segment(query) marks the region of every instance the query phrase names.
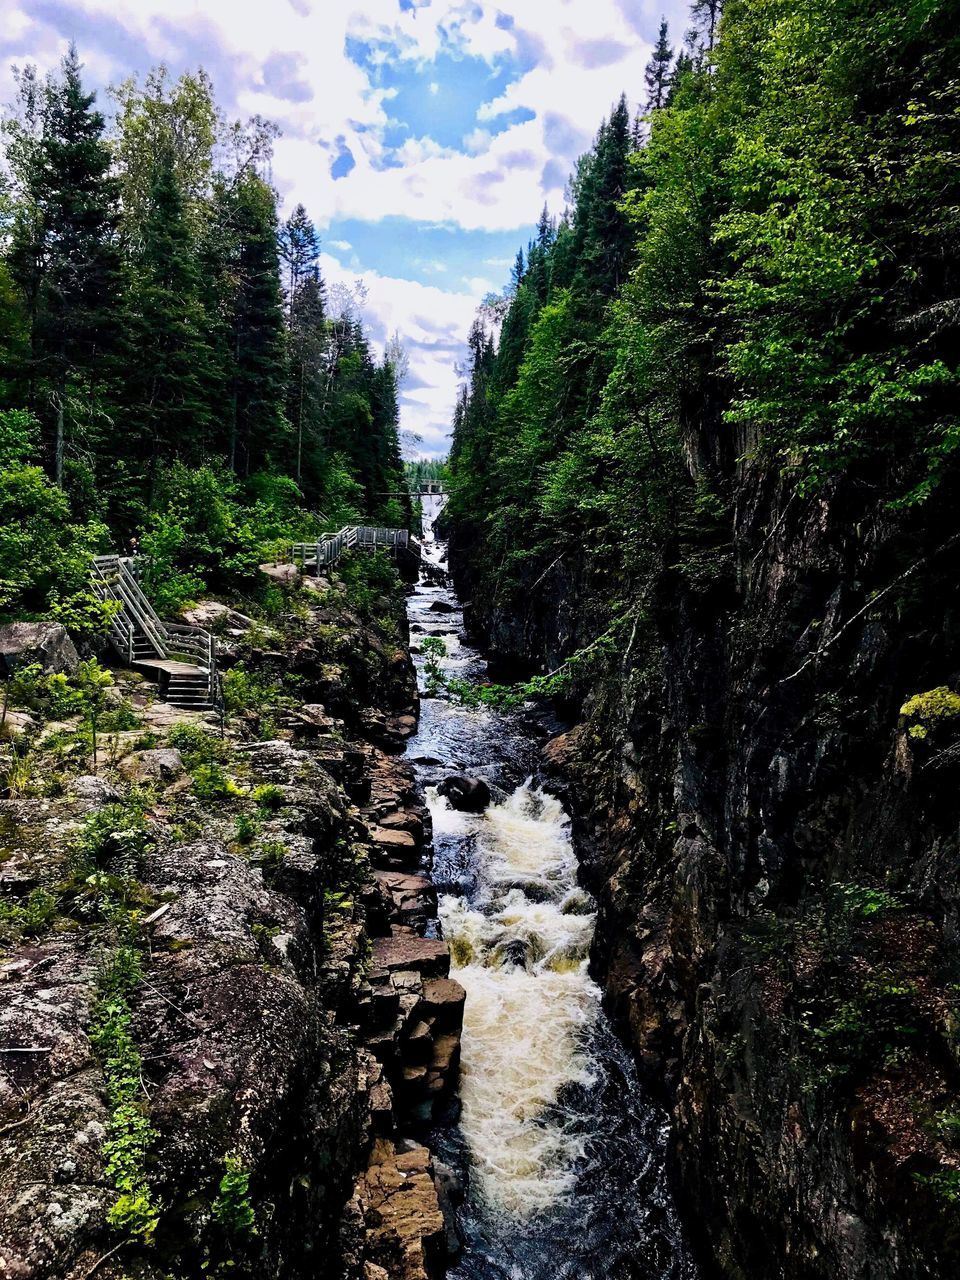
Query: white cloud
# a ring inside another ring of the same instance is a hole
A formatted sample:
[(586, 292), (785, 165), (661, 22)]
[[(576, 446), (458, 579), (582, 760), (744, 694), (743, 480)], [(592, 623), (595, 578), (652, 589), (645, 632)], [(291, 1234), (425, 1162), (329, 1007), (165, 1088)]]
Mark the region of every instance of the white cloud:
[[(620, 92), (626, 90), (635, 106), (661, 11), (661, 0), (558, 0), (545, 23), (543, 6), (524, 0), (432, 0), (401, 11), (396, 0), (276, 0), (271, 5), (214, 0), (121, 0), (7, 0), (4, 22), (5, 64), (37, 61), (42, 71), (53, 67), (71, 38), (77, 38), (90, 82), (104, 86), (163, 59), (175, 71), (202, 64), (212, 73), (221, 103), (229, 113), (266, 115), (282, 127), (271, 174), (286, 204), (301, 200), (322, 228), (338, 217), (377, 221), (388, 213), (451, 229), (502, 231), (528, 227), (545, 201), (557, 212), (563, 205), (565, 176)], [(435, 441), (449, 420), (456, 381), (451, 353), (467, 333), (478, 298), (496, 287), (490, 279), (510, 262), (488, 259), (456, 292), (415, 283), (395, 277), (364, 273), (371, 292), (367, 310), (380, 340), (396, 327), (410, 340), (415, 386), (404, 397), (404, 425)], [(457, 93), (456, 81), (445, 82), (431, 65), (441, 51), (484, 59), (493, 72), (509, 58), (530, 66), (478, 112), (478, 121), (458, 151), (428, 138), (409, 137), (399, 149), (388, 148), (386, 131), (396, 92), (377, 88), (345, 51), (348, 38), (367, 41), (375, 63), (404, 62), (423, 71), (423, 91), (432, 98)], [(665, 0), (676, 40), (687, 22), (687, 0)], [(340, 180), (331, 179), (330, 162), (345, 149), (354, 157), (354, 169)], [(326, 275), (356, 277), (360, 264), (351, 257), (352, 270), (324, 255)], [(505, 114), (519, 108), (535, 117), (497, 132)], [(0, 102), (13, 97), (6, 66), (0, 69)], [(328, 248), (349, 255), (350, 243), (336, 239)], [(420, 269), (442, 276), (446, 265), (439, 261)]]
[(455, 365), (463, 353), (466, 338), (479, 298), (472, 292), (452, 292), (433, 286), (371, 272), (360, 273), (345, 267), (329, 254), (321, 254), (320, 268), (329, 287), (341, 284), (351, 288), (361, 280), (368, 293), (363, 312), (369, 334), (381, 351), (388, 336), (398, 330), (410, 356), (410, 386), (402, 395), (402, 428), (423, 437), (423, 448), (444, 452), (458, 381)]

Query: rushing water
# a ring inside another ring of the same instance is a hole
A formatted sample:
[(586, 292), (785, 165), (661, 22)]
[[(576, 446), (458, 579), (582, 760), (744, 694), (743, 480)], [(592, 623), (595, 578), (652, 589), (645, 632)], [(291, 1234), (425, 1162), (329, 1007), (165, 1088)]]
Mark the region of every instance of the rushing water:
[[(434, 819), (434, 878), (439, 888), (441, 927), (452, 948), (454, 974), (467, 991), (462, 1047), (460, 1123), (431, 1135), (431, 1146), (462, 1175), (468, 1191), (460, 1215), (464, 1254), (448, 1274), (455, 1280), (693, 1280), (696, 1275), (671, 1197), (665, 1170), (667, 1132), (663, 1116), (642, 1092), (628, 1055), (611, 1031), (600, 1006), (600, 991), (587, 971), (596, 904), (579, 885), (568, 817), (557, 799), (541, 790), (535, 777), (539, 744), (535, 727), (523, 714), (464, 708), (442, 698), (423, 698), (420, 729), (410, 746)], [(482, 656), (461, 641), (462, 614), (449, 588), (422, 581), (409, 603), (412, 643), (436, 633), (446, 640), (445, 672), (463, 678), (483, 678)], [(451, 770), (485, 778), (495, 802), (480, 816), (454, 812), (435, 787)], [(443, 569), (446, 549), (432, 537), (433, 508), (426, 511), (424, 548), (427, 563)]]

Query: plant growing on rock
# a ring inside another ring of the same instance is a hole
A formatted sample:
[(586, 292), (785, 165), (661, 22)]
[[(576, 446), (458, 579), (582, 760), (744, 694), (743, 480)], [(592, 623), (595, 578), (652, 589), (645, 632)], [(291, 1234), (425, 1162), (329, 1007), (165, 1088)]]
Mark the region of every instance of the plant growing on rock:
[(276, 812), (284, 806), (285, 796), (283, 788), (275, 784), (267, 783), (255, 787), (252, 793), (252, 797), (261, 815), (265, 815)]
[(98, 978), (98, 995), (91, 1018), (90, 1039), (102, 1066), (106, 1097), (110, 1113), (107, 1136), (103, 1146), (107, 1177), (120, 1194), (107, 1215), (114, 1228), (150, 1244), (159, 1221), (160, 1209), (153, 1198), (146, 1175), (146, 1153), (156, 1137), (141, 1097), (142, 1057), (133, 1037), (130, 1000), (142, 980), (142, 967), (139, 954), (130, 946), (121, 946), (106, 961)]
[(82, 711), (90, 734), (92, 750), (93, 767), (96, 772), (98, 755), (98, 732), (102, 715), (106, 705), (106, 690), (112, 683), (112, 677), (109, 672), (103, 669), (95, 659), (90, 659), (80, 663), (76, 678), (77, 687), (81, 702)]
[(199, 799), (208, 800), (238, 796), (242, 794), (241, 789), (234, 780), (227, 775), (222, 766), (214, 762), (198, 764), (193, 771), (193, 792)]
[(229, 1153), (225, 1158), (225, 1171), (220, 1181), (218, 1195), (213, 1205), (213, 1214), (230, 1236), (247, 1236), (256, 1234), (256, 1218), (250, 1195), (250, 1173), (236, 1153)]

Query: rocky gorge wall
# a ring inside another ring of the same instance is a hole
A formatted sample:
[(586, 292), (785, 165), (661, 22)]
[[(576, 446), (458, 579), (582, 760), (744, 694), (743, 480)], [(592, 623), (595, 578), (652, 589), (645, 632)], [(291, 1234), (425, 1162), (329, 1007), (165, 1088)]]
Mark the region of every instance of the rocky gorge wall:
[[(708, 539), (665, 547), (653, 579), (616, 586), (645, 605), (632, 637), (564, 709), (575, 724), (546, 747), (546, 763), (575, 816), (584, 881), (601, 903), (594, 960), (609, 1009), (652, 1085), (660, 1089), (674, 1115), (676, 1168), (709, 1269), (738, 1279), (951, 1276), (957, 1268), (960, 1087), (957, 1008), (958, 718), (957, 545), (946, 492), (912, 515), (895, 513), (877, 498), (879, 476), (859, 475), (805, 497), (756, 464), (726, 462), (695, 438), (687, 443), (691, 474), (706, 473), (727, 497), (726, 515)], [(468, 530), (452, 528), (451, 565), (477, 634), (499, 653), (503, 668), (549, 669), (596, 633), (604, 602), (588, 568), (565, 562), (514, 596), (523, 603), (505, 610), (478, 588), (476, 547)]]
[[(442, 1273), (453, 1222), (444, 1172), (409, 1132), (449, 1109), (456, 1083), (464, 991), (450, 979), (446, 944), (422, 937), (437, 903), (421, 858), (429, 840), (429, 815), (414, 793), (412, 770), (397, 755), (416, 725), (417, 697), (401, 591), (393, 588), (359, 608), (338, 584), (286, 582), (292, 611), (280, 625), (264, 627), (218, 605), (200, 606), (221, 624), (221, 652), (258, 710), (239, 708), (222, 739), (203, 716), (151, 702), (142, 685), (117, 672), (135, 728), (116, 735), (108, 763), (93, 777), (82, 755), (72, 768), (52, 751), (49, 724), (30, 724), (22, 758), (37, 761), (38, 778), (0, 803), (2, 934), (0, 948), (0, 1276), (18, 1280), (75, 1280), (212, 1276), (424, 1280)], [(110, 832), (78, 877), (78, 851), (102, 826)], [(50, 902), (48, 920), (24, 922), (30, 905)], [(129, 984), (109, 986), (121, 961), (136, 970)], [(131, 1194), (118, 1217), (118, 1192)]]

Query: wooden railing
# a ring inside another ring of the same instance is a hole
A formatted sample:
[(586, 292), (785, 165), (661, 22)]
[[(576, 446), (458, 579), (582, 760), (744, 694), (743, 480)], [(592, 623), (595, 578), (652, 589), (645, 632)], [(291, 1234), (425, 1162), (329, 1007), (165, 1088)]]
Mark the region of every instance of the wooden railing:
[(408, 546), (409, 534), (407, 529), (365, 526), (347, 526), (334, 533), (324, 534), (314, 543), (293, 543), (291, 550), (291, 562), (304, 567), (315, 564), (316, 574), (337, 563), (344, 551), (350, 548), (374, 549), (381, 546), (395, 548)]

